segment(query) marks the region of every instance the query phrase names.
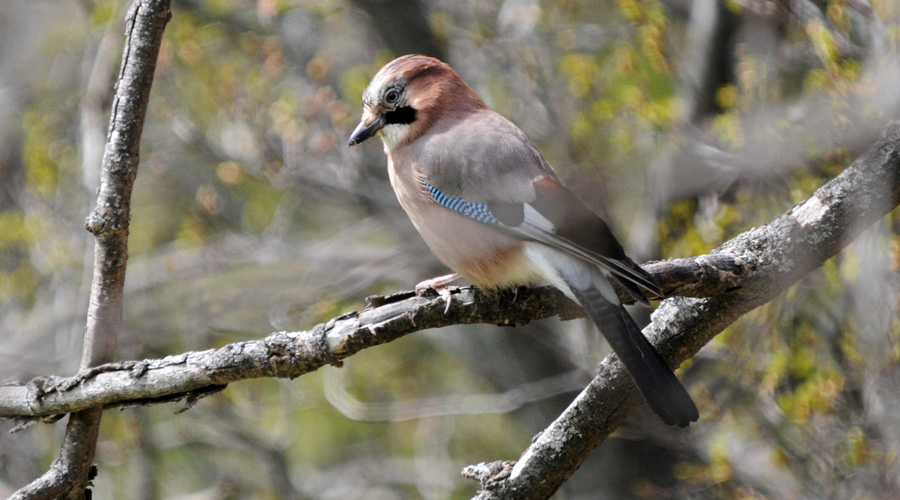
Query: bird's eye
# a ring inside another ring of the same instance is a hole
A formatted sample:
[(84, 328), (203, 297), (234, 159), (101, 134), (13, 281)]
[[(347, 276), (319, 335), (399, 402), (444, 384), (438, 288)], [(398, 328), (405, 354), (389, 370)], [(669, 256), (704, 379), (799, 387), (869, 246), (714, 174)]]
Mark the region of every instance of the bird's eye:
[(389, 104), (394, 104), (398, 102), (400, 98), (400, 93), (397, 89), (393, 89), (388, 91), (385, 95), (385, 102)]

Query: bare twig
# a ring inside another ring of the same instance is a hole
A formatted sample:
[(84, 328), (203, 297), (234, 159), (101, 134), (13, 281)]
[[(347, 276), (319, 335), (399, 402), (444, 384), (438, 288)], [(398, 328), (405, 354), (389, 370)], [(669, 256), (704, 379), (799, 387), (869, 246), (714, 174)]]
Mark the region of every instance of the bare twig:
[[(116, 94), (113, 102), (106, 147), (103, 156), (100, 187), (96, 207), (86, 222), (86, 228), (95, 235), (94, 271), (81, 366), (81, 370), (113, 361), (122, 313), (122, 299), (127, 258), (127, 243), (131, 192), (137, 170), (141, 135), (157, 56), (163, 31), (171, 14), (169, 0), (138, 0), (129, 10), (126, 22), (126, 40)], [(60, 454), (47, 473), (14, 494), (12, 498), (83, 498), (93, 476), (92, 464), (103, 408), (95, 407), (71, 415)]]
[(262, 377), (294, 378), (329, 364), (339, 365), (342, 360), (366, 348), (386, 343), (415, 331), (463, 323), (486, 323), (516, 325), (557, 314), (568, 317), (581, 315), (580, 308), (553, 289), (522, 289), (516, 294), (508, 293), (486, 295), (471, 287), (454, 289), (450, 310), (444, 315), (444, 300), (436, 296), (418, 297), (413, 292), (382, 298), (382, 306), (340, 316), (305, 332), (279, 332), (262, 339), (233, 343), (219, 349), (187, 353), (162, 359), (111, 363), (84, 371), (74, 378), (42, 377), (32, 380), (27, 386), (5, 387), (0, 392), (0, 415), (8, 417), (46, 417), (89, 408), (151, 403), (182, 398), (209, 387), (220, 387), (234, 381)]

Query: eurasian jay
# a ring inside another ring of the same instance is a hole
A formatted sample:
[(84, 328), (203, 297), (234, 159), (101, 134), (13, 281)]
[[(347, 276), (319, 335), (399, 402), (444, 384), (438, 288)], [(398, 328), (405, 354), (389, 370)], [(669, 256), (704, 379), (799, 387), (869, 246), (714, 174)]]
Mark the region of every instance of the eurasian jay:
[[(482, 289), (503, 289), (545, 280), (582, 305), (624, 365), (643, 397), (666, 424), (684, 427), (700, 416), (690, 395), (623, 307), (610, 281), (615, 280), (638, 302), (650, 306), (644, 289), (662, 298), (662, 291), (653, 277), (629, 259), (606, 223), (573, 195), (522, 130), (487, 106), (450, 66), (434, 58), (409, 54), (389, 62), (373, 78), (363, 95), (363, 118), (348, 140), (351, 147), (380, 134), (388, 162), (389, 178), (399, 202), (429, 247), (444, 264)], [(453, 274), (419, 284), (439, 288), (459, 276)]]

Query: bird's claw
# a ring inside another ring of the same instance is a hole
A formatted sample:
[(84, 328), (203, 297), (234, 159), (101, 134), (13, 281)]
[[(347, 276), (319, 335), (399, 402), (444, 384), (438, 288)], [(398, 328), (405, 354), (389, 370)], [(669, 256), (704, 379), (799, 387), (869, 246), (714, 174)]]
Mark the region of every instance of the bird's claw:
[(460, 274), (455, 273), (447, 275), (441, 276), (420, 282), (415, 287), (415, 291), (417, 295), (421, 295), (426, 290), (433, 290), (445, 301), (445, 307), (444, 314), (447, 314), (450, 308), (452, 300), (452, 291), (446, 286), (450, 283), (460, 278)]
[(446, 315), (449, 311), (452, 301), (452, 297), (450, 289), (446, 287), (442, 287), (436, 290), (439, 296), (445, 301), (445, 305), (444, 314)]

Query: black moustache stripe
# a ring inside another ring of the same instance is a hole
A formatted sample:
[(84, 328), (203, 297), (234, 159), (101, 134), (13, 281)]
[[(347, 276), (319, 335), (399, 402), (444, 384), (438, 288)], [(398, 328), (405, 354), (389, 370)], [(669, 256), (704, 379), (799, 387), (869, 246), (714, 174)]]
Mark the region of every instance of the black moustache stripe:
[(384, 121), (386, 125), (391, 124), (412, 124), (416, 119), (416, 110), (409, 106), (405, 106), (384, 114)]

